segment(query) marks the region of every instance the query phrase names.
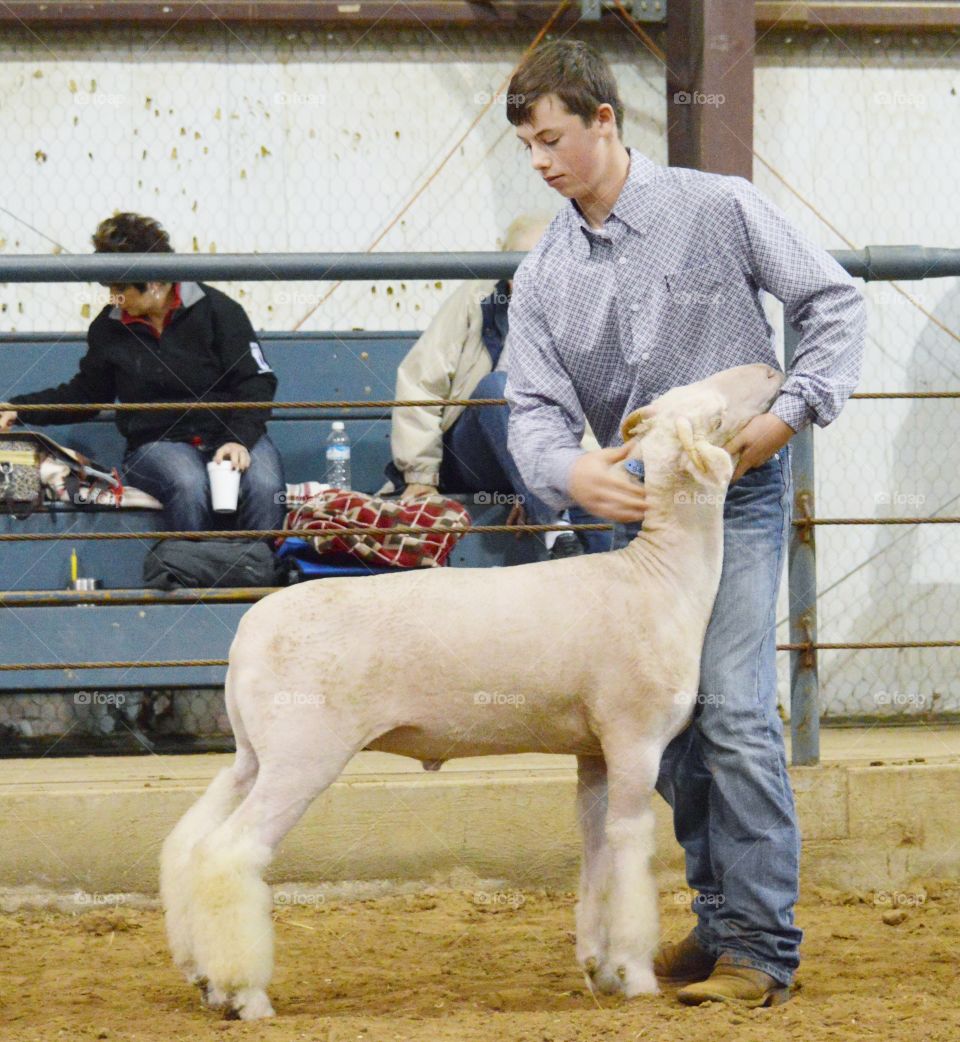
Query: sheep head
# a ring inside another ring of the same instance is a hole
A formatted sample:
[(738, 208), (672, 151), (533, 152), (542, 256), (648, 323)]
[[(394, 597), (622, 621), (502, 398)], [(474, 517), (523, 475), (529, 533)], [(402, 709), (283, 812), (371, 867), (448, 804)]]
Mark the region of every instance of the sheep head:
[(674, 388), (650, 404), (631, 413), (622, 424), (621, 431), (625, 441), (633, 440), (630, 455), (644, 459), (648, 479), (665, 480), (670, 473), (676, 478), (687, 478), (707, 487), (726, 487), (733, 472), (735, 462), (723, 446), (755, 416), (766, 411), (776, 397), (784, 378), (777, 370), (758, 364), (725, 370), (697, 383)]

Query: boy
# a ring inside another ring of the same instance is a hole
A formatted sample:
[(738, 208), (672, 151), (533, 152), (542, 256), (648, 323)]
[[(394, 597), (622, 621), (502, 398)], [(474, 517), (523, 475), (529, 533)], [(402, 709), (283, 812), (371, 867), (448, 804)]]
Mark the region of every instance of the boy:
[[(858, 380), (865, 326), (863, 299), (838, 264), (807, 241), (746, 180), (656, 165), (621, 142), (623, 108), (611, 70), (602, 57), (580, 42), (558, 41), (536, 49), (518, 68), (509, 86), (507, 114), (539, 175), (569, 201), (516, 273), (510, 310), (511, 362), (506, 394), (511, 406), (509, 447), (528, 485), (553, 508), (575, 501), (590, 512), (620, 523), (613, 546), (626, 546), (644, 515), (644, 490), (621, 466), (627, 450), (615, 444), (622, 419), (663, 392), (735, 365), (763, 362), (778, 368), (771, 329), (761, 308), (761, 289), (783, 301), (787, 319), (804, 331), (793, 364), (771, 412), (754, 419), (727, 447), (737, 464), (724, 509), (725, 548), (722, 578), (702, 653), (700, 691), (694, 721), (664, 751), (656, 789), (672, 804), (676, 836), (684, 848), (697, 925), (682, 943), (660, 947), (653, 963), (660, 979), (684, 985), (677, 997), (688, 1005), (717, 1000), (763, 1006), (787, 1000), (802, 937), (792, 914), (798, 891), (800, 841), (776, 704), (775, 607), (789, 520), (788, 440), (811, 420), (823, 426), (834, 420)], [(586, 418), (604, 449), (585, 454), (578, 445)]]

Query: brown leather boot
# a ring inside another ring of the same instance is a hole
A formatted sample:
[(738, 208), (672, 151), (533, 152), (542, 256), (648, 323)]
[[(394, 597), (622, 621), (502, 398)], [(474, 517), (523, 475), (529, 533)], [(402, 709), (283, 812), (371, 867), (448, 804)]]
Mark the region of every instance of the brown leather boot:
[(708, 979), (685, 986), (677, 992), (677, 998), (682, 1004), (695, 1005), (713, 1001), (724, 1002), (750, 1007), (772, 1006), (784, 1003), (790, 998), (790, 988), (763, 971), (737, 964), (731, 956), (722, 954), (718, 959), (714, 968)]
[(669, 984), (683, 984), (706, 980), (710, 975), (716, 961), (715, 957), (702, 948), (693, 931), (678, 943), (662, 943), (655, 953), (653, 962), (655, 975), (663, 982)]

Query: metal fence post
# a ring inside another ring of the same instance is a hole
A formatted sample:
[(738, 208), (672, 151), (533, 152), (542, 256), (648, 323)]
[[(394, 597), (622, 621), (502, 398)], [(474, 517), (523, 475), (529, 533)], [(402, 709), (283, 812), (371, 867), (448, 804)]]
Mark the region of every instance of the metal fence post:
[[(817, 604), (815, 527), (792, 524), (789, 537), (788, 590), (790, 644), (815, 643), (817, 639)], [(817, 651), (790, 651), (790, 672), (792, 759), (793, 765), (811, 765), (819, 762), (819, 688)], [(793, 522), (815, 517), (814, 480), (814, 439), (812, 423), (791, 440), (791, 467), (793, 490)], [(785, 331), (785, 361), (788, 371), (800, 336), (799, 331), (786, 324)]]

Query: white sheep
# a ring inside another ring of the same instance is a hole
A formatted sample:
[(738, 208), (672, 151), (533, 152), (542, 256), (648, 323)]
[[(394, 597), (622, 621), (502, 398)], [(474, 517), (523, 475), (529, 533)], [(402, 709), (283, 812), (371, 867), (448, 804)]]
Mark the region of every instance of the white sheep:
[(266, 990), (273, 970), (272, 898), (262, 875), (281, 840), (360, 749), (377, 749), (414, 757), (429, 765), (454, 757), (544, 751), (578, 756), (577, 810), (585, 842), (576, 920), (576, 957), (595, 987), (629, 996), (658, 991), (651, 963), (658, 936), (656, 889), (649, 865), (654, 843), (652, 797), (663, 748), (687, 724), (697, 693), (702, 643), (721, 575), (723, 544), (722, 503), (734, 467), (722, 445), (774, 400), (783, 376), (766, 365), (747, 365), (671, 391), (623, 422), (631, 456), (643, 458), (649, 506), (641, 533), (621, 551), (508, 568), (430, 570), (358, 580), (340, 578), (299, 585), (268, 596), (245, 613), (230, 651), (225, 697), (238, 753), (168, 836), (161, 856), (161, 887), (169, 940), (176, 963), (202, 990), (206, 1004), (246, 1020), (273, 1014)]

